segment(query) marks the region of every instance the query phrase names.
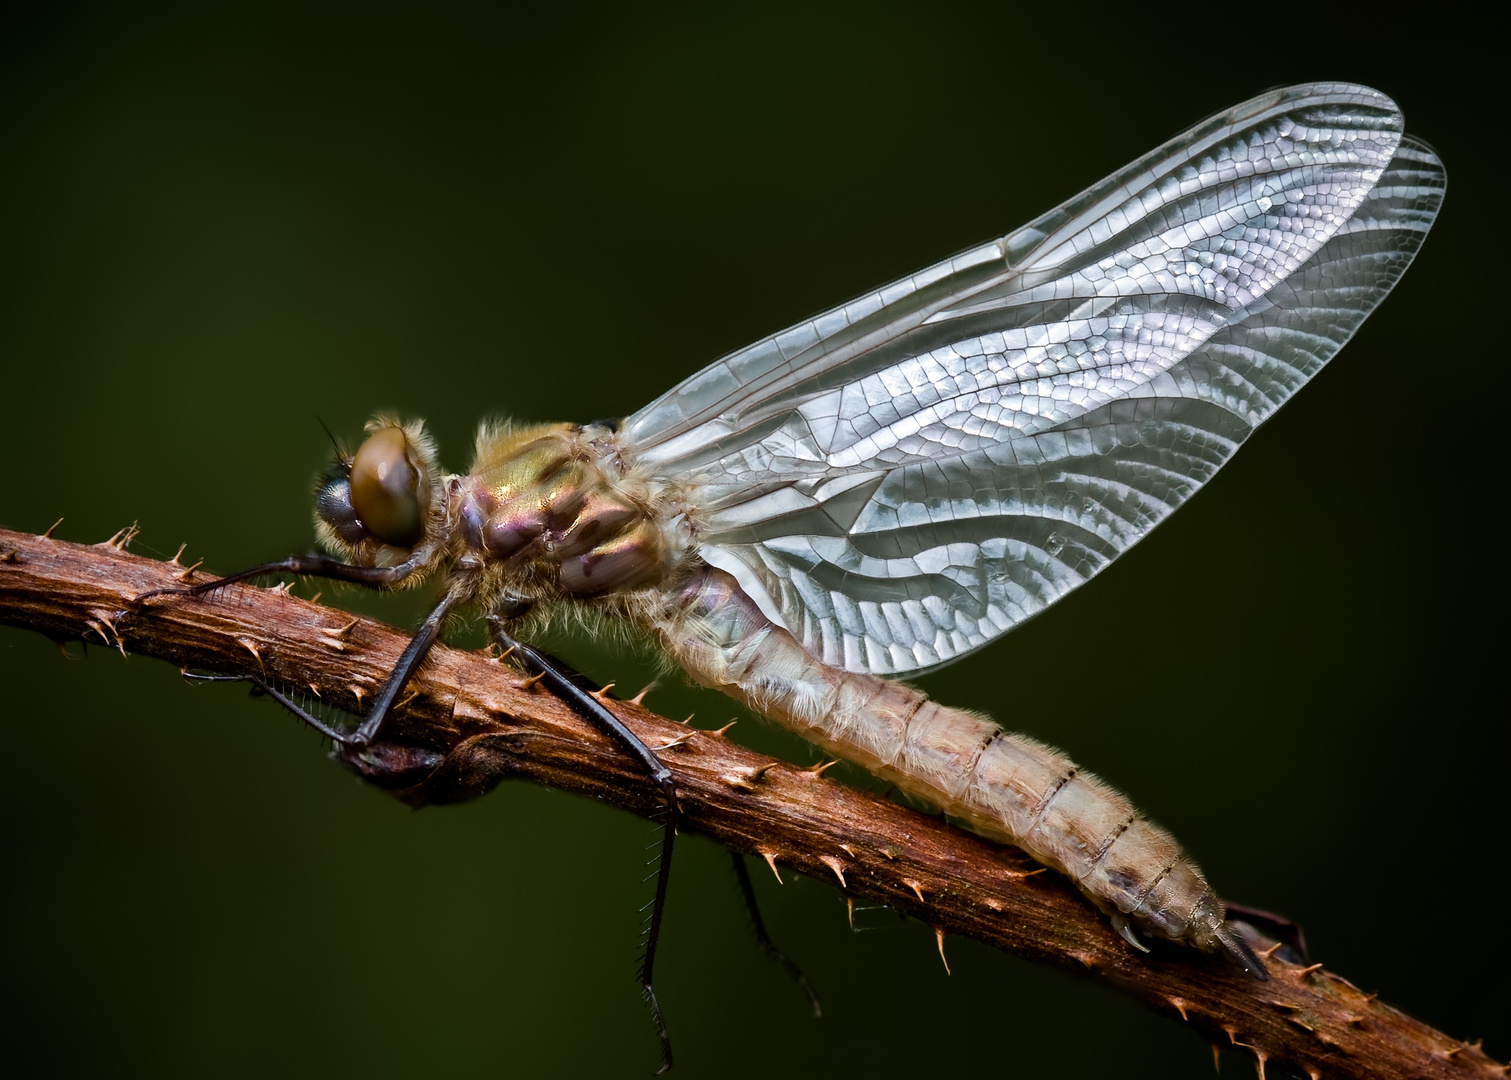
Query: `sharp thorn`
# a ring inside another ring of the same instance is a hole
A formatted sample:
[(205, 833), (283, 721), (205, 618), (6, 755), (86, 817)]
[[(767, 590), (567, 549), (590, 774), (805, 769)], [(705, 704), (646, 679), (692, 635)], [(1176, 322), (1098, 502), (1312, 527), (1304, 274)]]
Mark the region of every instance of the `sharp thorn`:
[(762, 850), (757, 852), (765, 861), (770, 868), (779, 884), (783, 884), (783, 881), (778, 870), (776, 862), (777, 854), (771, 851)]
[(183, 542), (173, 557), (169, 561), (169, 565), (181, 566), (180, 559), (187, 547), (187, 542)]
[(522, 690), (526, 690), (531, 689), (535, 686), (544, 678), (545, 672), (543, 671), (527, 678), (521, 682), (518, 688)]
[(822, 761), (801, 771), (808, 775), (810, 779), (818, 779), (822, 777), (824, 773), (839, 763), (839, 759), (832, 759), (834, 760)]
[(315, 683), (311, 682), (307, 684), (311, 692), (317, 699), (322, 697)]
[(108, 539), (103, 546), (110, 546), (119, 551), (124, 551), (129, 544), (140, 532), (137, 522), (119, 530)]
[(64, 518), (60, 516), (41, 536), (42, 539), (52, 539), (53, 531), (63, 522)]
[(647, 685), (637, 694), (629, 700), (631, 704), (638, 706), (642, 705), (647, 694), (655, 687), (656, 683), (654, 681)]
[(833, 871), (839, 880), (842, 888), (846, 888), (847, 884), (844, 875), (845, 864), (836, 857), (828, 855), (819, 856), (819, 861)]
[(903, 879), (902, 883), (912, 890), (921, 902), (926, 902), (924, 894), (919, 883), (907, 879)]
[(318, 603), (320, 599), (324, 592), (317, 592), (310, 598), (310, 603), (314, 604)]
[(935, 927), (936, 942), (941, 960), (945, 967), (947, 975), (952, 975), (944, 950), (944, 931), (942, 927)]
[(420, 696), (420, 692), (416, 689), (411, 691), (405, 698), (394, 706), (395, 710), (403, 708)]
[(1215, 1073), (1220, 1074), (1220, 1047), (1214, 1042), (1211, 1046), (1214, 1068)]
[(180, 573), (175, 576), (176, 580), (187, 583), (193, 576), (195, 572), (203, 563), (203, 558), (193, 564), (183, 569)]
[(654, 748), (657, 753), (672, 749), (681, 747), (689, 742), (695, 735), (701, 733), (695, 730), (678, 736), (674, 738), (662, 745)]
[(237, 642), (249, 651), (254, 657), (258, 663), (259, 669), (266, 673), (261, 654), (257, 644), (251, 639), (245, 637), (237, 638)]
[(1179, 1013), (1184, 1021), (1189, 1023), (1189, 1018), (1186, 1012), (1185, 1003), (1181, 998), (1172, 997), (1168, 999), (1170, 1003)]
[(1272, 946), (1258, 954), (1262, 958), (1267, 960), (1273, 957), (1275, 952), (1283, 946), (1282, 942), (1277, 941)]
[[(722, 727), (710, 733), (718, 738), (724, 736), (738, 721), (732, 720)], [(688, 719), (690, 721), (692, 717), (690, 715)]]
[(847, 916), (850, 929), (853, 933), (855, 929), (854, 922), (854, 898), (847, 894), (845, 898), (847, 903)]
[[(778, 765), (779, 761), (771, 761), (762, 765), (742, 769), (722, 775), (720, 779), (731, 786), (746, 790), (754, 790), (754, 782), (759, 780), (769, 771)], [(678, 743), (682, 740), (673, 740)]]
[(1319, 962), (1305, 967), (1296, 972), (1296, 977), (1301, 978), (1321, 969), (1324, 965)]

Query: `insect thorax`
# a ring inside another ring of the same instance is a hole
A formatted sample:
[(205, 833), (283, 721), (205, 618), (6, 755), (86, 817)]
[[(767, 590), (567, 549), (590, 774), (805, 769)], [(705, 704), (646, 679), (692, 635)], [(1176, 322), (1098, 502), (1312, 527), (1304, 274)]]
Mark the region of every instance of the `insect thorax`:
[(668, 494), (658, 484), (637, 475), (623, 463), (611, 430), (603, 426), (552, 425), (525, 427), (486, 427), (479, 433), (474, 464), (468, 475), (452, 478), (447, 489), (457, 568), (479, 574), (479, 598), (485, 601), (512, 592), (529, 601), (596, 598), (662, 584), (678, 559), (678, 543), (666, 527)]

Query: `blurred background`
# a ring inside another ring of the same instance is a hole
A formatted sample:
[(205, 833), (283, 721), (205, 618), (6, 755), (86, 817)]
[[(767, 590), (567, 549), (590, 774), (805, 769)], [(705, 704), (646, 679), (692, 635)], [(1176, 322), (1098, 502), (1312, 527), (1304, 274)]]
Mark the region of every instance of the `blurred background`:
[[(1028, 220), (1199, 119), (1274, 85), (1317, 78), (1357, 79), (1391, 94), (1450, 169), (1447, 207), (1413, 269), (1342, 354), (1184, 511), (1094, 583), (995, 646), (922, 681), (933, 695), (1059, 745), (1123, 789), (1187, 844), (1225, 896), (1299, 920), (1317, 960), (1448, 1032), (1508, 1057), (1505, 733), (1497, 698), (1500, 547), (1483, 525), (1501, 487), (1503, 353), (1484, 323), (1498, 311), (1482, 238), (1501, 233), (1503, 166), (1486, 145), (1503, 97), (1471, 56), (1314, 7), (1139, 24), (981, 7), (794, 9), (674, 17), (635, 10), (474, 14), (259, 6), (37, 7), (0, 16), (0, 125), (5, 256), (0, 265), (0, 387), (7, 465), (0, 473), (0, 525), (93, 543), (139, 521), (138, 554), (186, 554), (224, 572), (310, 546), (309, 483), (330, 452), (320, 421), (350, 440), (378, 407), (427, 418), (451, 468), (464, 469), (481, 415), (572, 421), (624, 415), (726, 351)], [(169, 665), (0, 627), (6, 773), (0, 810), (8, 1063), (26, 1072), (179, 1075), (649, 1075), (657, 1048), (633, 978), (648, 822), (559, 793), (511, 784), (475, 804), (414, 813), (328, 762), (319, 740), (237, 687), (187, 687)], [(752, 944), (724, 851), (695, 836), (680, 846), (658, 979), (683, 1076), (926, 1074), (998, 1065), (1024, 1076), (1210, 1076), (1211, 1056), (1200, 1038), (1096, 983), (951, 938), (946, 977), (928, 928), (875, 915), (851, 935), (842, 895), (827, 883), (755, 875), (770, 929), (822, 993), (823, 1020)], [(570, 637), (547, 643), (594, 676), (632, 690), (653, 677), (649, 660)], [(668, 680), (647, 703), (710, 728), (737, 714), (727, 701)], [(327, 601), (410, 626), (424, 597), (371, 598), (324, 588)], [(744, 716), (735, 735), (807, 765), (816, 752)]]

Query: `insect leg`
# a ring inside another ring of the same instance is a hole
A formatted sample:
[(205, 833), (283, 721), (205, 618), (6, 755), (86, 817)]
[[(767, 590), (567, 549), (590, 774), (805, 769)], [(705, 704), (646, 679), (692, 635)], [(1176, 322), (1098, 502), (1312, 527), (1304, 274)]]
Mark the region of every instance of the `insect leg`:
[(663, 1062), (658, 1074), (667, 1072), (672, 1066), (671, 1046), (665, 1020), (653, 987), (653, 968), (666, 901), (673, 849), (679, 815), (674, 776), (653, 751), (636, 736), (597, 698), (573, 681), (569, 674), (536, 649), (513, 638), (504, 628), (504, 621), (494, 613), (487, 618), (492, 635), (502, 648), (512, 653), (531, 675), (538, 676), (548, 689), (588, 722), (615, 742), (627, 753), (638, 761), (661, 790), (666, 809), (660, 864), (658, 870), (650, 926), (640, 972), (642, 991), (660, 1038)]
[(341, 745), (360, 748), (370, 745), (377, 737), (383, 723), (391, 712), (399, 696), (436, 640), (442, 623), (452, 607), (461, 600), (461, 591), (453, 589), (444, 594), (405, 648), (369, 712), (354, 732), (342, 732), (319, 720), (262, 678), (248, 676), (192, 676), (205, 681), (247, 681), (257, 687), (311, 727)]
[(462, 589), (448, 588), (404, 650), (370, 711), (356, 731), (340, 740), (344, 745), (362, 747), (372, 743), (405, 687), (437, 639), (442, 623), (449, 612), (463, 597)]
[(251, 684), (256, 691), (271, 698), (298, 719), (324, 736), (338, 743), (344, 739), (343, 734), (315, 716), (263, 678), (255, 676), (230, 675), (184, 671), (184, 677), (195, 682), (242, 682)]
[[(465, 595), (465, 587), (454, 587), (445, 593), (405, 648), (373, 706), (355, 732), (341, 733), (320, 722), (288, 701), (270, 687), (261, 687), (307, 723), (342, 745), (364, 747), (373, 743), (398, 698), (435, 641), (446, 615)], [(242, 571), (183, 589), (162, 589), (150, 591), (135, 598), (138, 602), (157, 595), (171, 594), (201, 596), (231, 584), (275, 573), (320, 577), (378, 588), (396, 585), (430, 560), (430, 551), (421, 547), (402, 563), (391, 567), (364, 567), (319, 555), (298, 555), (248, 568)]]
[(416, 553), (402, 563), (391, 567), (370, 567), (344, 563), (339, 560), (319, 555), (298, 555), (248, 568), (236, 573), (181, 589), (156, 589), (134, 597), (137, 602), (159, 595), (179, 595), (200, 596), (231, 584), (275, 573), (289, 573), (301, 576), (313, 576), (380, 588), (400, 583), (422, 564)]
[(816, 1019), (822, 1016), (820, 1000), (801, 969), (777, 947), (769, 935), (760, 912), (752, 881), (747, 868), (744, 855), (735, 851), (730, 851), (736, 876), (740, 886), (757, 943), (761, 949), (780, 965), (808, 996)]

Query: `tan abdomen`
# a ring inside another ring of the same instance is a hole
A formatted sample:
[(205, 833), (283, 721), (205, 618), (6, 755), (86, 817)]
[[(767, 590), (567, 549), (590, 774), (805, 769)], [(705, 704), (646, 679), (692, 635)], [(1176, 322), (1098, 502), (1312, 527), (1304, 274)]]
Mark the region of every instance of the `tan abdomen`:
[(770, 623), (727, 573), (704, 567), (660, 616), (654, 627), (678, 662), (702, 684), (724, 691), (835, 754), (932, 803), (985, 836), (1019, 846), (1036, 859), (1068, 876), (1100, 910), (1158, 935), (1213, 951), (1224, 916), (1223, 906), (1171, 835), (1138, 815), (1129, 800), (1052, 748), (1004, 730), (987, 717), (943, 706), (901, 683), (831, 668), (810, 656), (786, 631)]

